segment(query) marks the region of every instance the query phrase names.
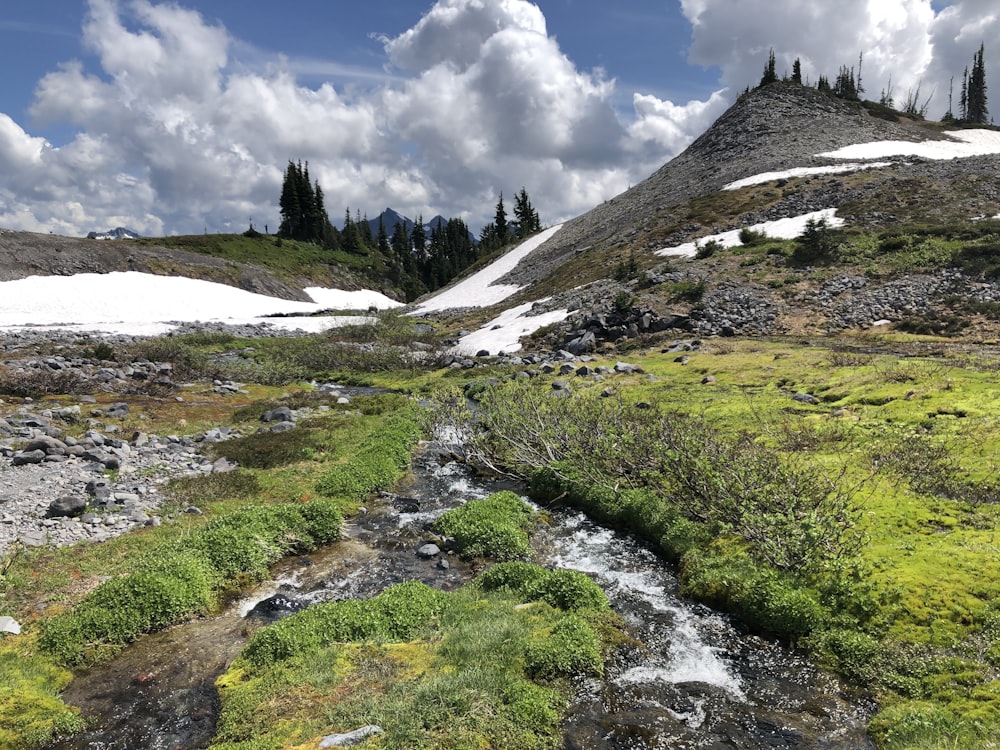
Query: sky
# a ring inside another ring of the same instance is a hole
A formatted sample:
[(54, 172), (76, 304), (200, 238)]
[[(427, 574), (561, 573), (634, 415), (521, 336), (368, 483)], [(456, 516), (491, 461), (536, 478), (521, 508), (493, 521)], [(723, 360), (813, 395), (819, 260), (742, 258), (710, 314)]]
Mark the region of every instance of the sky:
[(862, 79), (867, 97), (877, 99), (890, 82), (897, 102), (918, 88), (935, 119), (947, 109), (949, 78), (958, 79), (983, 41), (988, 87), (1000, 37), (1000, 12), (994, 0), (630, 0), (626, 3), (586, 0), (401, 0), (335, 4), (326, 0), (6, 0), (0, 7), (0, 227), (76, 236), (124, 225), (149, 236), (246, 230), (251, 218), (258, 230), (277, 228), (281, 178), (289, 160), (307, 162), (336, 224), (347, 207), (373, 217), (388, 206), (409, 217), (458, 216), (476, 233), (491, 218), (499, 193), (510, 198), (523, 186), (546, 226), (574, 217), (646, 178), (704, 131), (747, 85), (756, 84), (772, 47), (781, 73), (800, 57), (805, 79), (834, 78), (841, 65), (855, 65), (863, 52)]

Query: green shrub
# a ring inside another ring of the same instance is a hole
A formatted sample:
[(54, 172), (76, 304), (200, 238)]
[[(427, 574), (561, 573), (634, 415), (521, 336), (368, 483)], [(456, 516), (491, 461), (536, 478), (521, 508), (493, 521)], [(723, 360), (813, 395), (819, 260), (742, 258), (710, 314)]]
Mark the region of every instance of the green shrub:
[(558, 609), (569, 611), (584, 610), (605, 610), (609, 608), (608, 598), (601, 588), (590, 578), (581, 572), (566, 569), (548, 570), (534, 564), (510, 561), (498, 564), (487, 570), (474, 580), (483, 591), (507, 591), (527, 601), (543, 601)]
[(341, 497), (359, 500), (371, 493), (392, 487), (403, 471), (409, 467), (412, 447), (422, 435), (422, 415), (411, 404), (406, 408), (392, 414), (362, 444), (350, 463), (337, 465), (323, 475), (317, 483), (317, 492), (328, 497)]
[(335, 505), (324, 500), (305, 505), (282, 505), (250, 507), (211, 521), (195, 531), (177, 546), (152, 550), (138, 561), (134, 572), (106, 581), (82, 599), (74, 611), (43, 621), (40, 643), (42, 648), (65, 664), (74, 664), (94, 660), (147, 632), (161, 628), (194, 613), (206, 611), (214, 605), (219, 592), (226, 587), (266, 577), (269, 566), (291, 551), (305, 551), (338, 538), (342, 518)]
[(334, 643), (374, 640), (393, 642), (408, 640), (431, 619), (439, 615), (445, 607), (447, 594), (417, 581), (412, 581), (388, 587), (380, 595), (368, 600), (352, 599), (315, 605), (256, 632), (243, 651), (243, 657), (254, 667), (266, 666), (296, 655), (302, 656)]
[(599, 675), (603, 673), (603, 663), (600, 640), (595, 632), (584, 620), (572, 615), (568, 615), (560, 620), (545, 637), (540, 638), (528, 646), (525, 656), (526, 668), (528, 675), (535, 679), (548, 680), (560, 677), (579, 675)]
[(790, 576), (758, 564), (742, 550), (717, 543), (708, 549), (694, 548), (683, 558), (681, 572), (681, 589), (682, 593), (738, 616), (755, 629), (793, 642), (821, 627), (828, 618), (828, 613), (818, 600), (817, 595)]
[(467, 557), (488, 557), (502, 561), (524, 558), (530, 553), (530, 541), (526, 530), (531, 524), (532, 510), (517, 494), (510, 491), (503, 491), (480, 500), (473, 500), (446, 512), (435, 522), (434, 527), (439, 533), (455, 538), (458, 549)]

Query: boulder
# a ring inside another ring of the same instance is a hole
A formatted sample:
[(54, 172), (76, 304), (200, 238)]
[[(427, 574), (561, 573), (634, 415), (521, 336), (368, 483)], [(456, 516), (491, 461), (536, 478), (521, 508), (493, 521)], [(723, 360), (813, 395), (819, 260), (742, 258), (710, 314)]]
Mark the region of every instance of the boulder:
[(294, 421), (294, 417), (290, 408), (286, 406), (282, 406), (265, 412), (261, 417), (261, 421), (266, 422), (290, 422)]
[(17, 466), (40, 463), (46, 458), (46, 453), (42, 450), (35, 450), (31, 451), (24, 451), (16, 453), (12, 458), (12, 465)]
[(86, 499), (73, 495), (65, 495), (57, 498), (51, 502), (45, 514), (46, 518), (75, 517), (82, 516), (86, 508)]

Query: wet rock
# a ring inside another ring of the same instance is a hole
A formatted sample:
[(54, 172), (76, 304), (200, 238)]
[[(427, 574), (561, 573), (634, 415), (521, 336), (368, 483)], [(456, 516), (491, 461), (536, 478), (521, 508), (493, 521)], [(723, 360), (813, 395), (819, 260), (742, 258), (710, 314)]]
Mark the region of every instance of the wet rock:
[(437, 544), (431, 543), (426, 543), (419, 547), (416, 552), (417, 555), (422, 558), (429, 559), (439, 556), (441, 551)]
[(299, 611), (304, 608), (303, 604), (297, 600), (282, 593), (278, 593), (258, 603), (253, 608), (247, 615), (247, 617), (256, 617), (265, 619), (269, 621), (274, 621), (286, 615)]

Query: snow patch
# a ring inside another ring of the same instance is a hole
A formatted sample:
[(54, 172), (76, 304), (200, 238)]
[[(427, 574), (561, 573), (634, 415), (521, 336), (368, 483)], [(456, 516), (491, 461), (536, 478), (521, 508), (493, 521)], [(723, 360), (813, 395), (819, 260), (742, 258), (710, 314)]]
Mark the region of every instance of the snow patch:
[[(836, 208), (829, 208), (810, 213), (752, 225), (748, 228), (753, 231), (763, 231), (768, 237), (780, 239), (793, 239), (801, 235), (809, 221), (825, 220), (830, 227), (839, 227), (845, 223), (843, 219), (836, 217)], [(656, 255), (667, 256), (694, 257), (698, 246), (714, 240), (726, 248), (742, 244), (739, 238), (740, 229), (701, 238), (694, 242), (690, 242), (656, 251)]]
[(956, 140), (934, 140), (915, 142), (887, 140), (850, 145), (833, 151), (816, 154), (820, 157), (839, 159), (870, 159), (894, 156), (913, 156), (935, 160), (970, 157), (1000, 153), (1000, 132), (982, 129), (947, 131), (943, 134)]
[[(508, 309), (476, 331), (461, 338), (453, 350), (457, 353), (474, 355), (481, 351), (487, 351), (493, 354), (500, 352), (512, 353), (521, 349), (520, 338), (533, 332), (544, 326), (560, 322), (569, 316), (569, 310), (562, 309), (533, 316), (526, 315), (536, 303), (530, 302)], [(536, 302), (546, 302), (546, 298)]]
[(799, 167), (786, 170), (761, 173), (729, 183), (723, 186), (722, 190), (736, 190), (741, 188), (781, 179), (785, 179), (816, 175), (847, 173), (862, 170), (892, 166), (893, 162), (880, 161), (868, 163), (850, 163), (846, 164), (812, 167)]
[(497, 285), (493, 283), (513, 270), (527, 255), (553, 236), (563, 226), (559, 224), (531, 237), (483, 269), (453, 286), (433, 296), (416, 307), (412, 314), (417, 315), (450, 309), (470, 307), (488, 307), (503, 301), (519, 291), (521, 287), (516, 285)]
[[(114, 272), (106, 274), (79, 274), (71, 276), (34, 276), (0, 283), (0, 329), (70, 330), (137, 335), (160, 335), (176, 328), (174, 323), (208, 321), (231, 324), (266, 323), (283, 330), (321, 331), (331, 327), (370, 320), (370, 316), (341, 316), (307, 317), (326, 309), (368, 309), (371, 305), (388, 307), (399, 304), (375, 292), (351, 292), (311, 288), (308, 293), (321, 303), (290, 301), (253, 293), (223, 284), (190, 278), (161, 276), (136, 272)], [(265, 316), (283, 313), (291, 317), (271, 318)]]

